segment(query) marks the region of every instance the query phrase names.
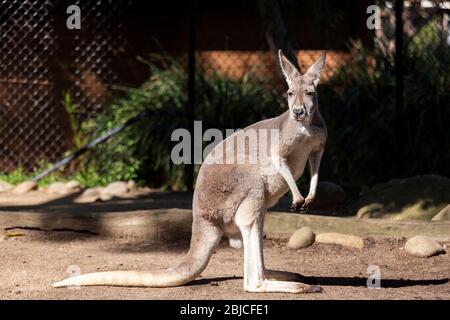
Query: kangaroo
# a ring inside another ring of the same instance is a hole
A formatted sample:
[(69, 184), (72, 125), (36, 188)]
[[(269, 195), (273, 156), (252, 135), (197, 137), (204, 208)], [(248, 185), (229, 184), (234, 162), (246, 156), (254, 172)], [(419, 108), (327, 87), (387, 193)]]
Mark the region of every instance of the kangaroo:
[[(263, 227), (265, 214), (289, 189), (293, 196), (291, 211), (295, 212), (306, 211), (316, 195), (319, 168), (327, 135), (326, 127), (319, 111), (317, 91), (321, 71), (325, 64), (326, 54), (325, 51), (303, 76), (279, 50), (279, 59), (282, 71), (288, 85), (287, 98), (289, 110), (277, 117), (261, 121), (233, 134), (214, 147), (200, 168), (193, 197), (193, 219), (190, 249), (182, 261), (176, 266), (166, 270), (150, 272), (120, 271), (91, 273), (56, 282), (53, 287), (100, 285), (117, 286), (162, 287), (181, 286), (197, 278), (206, 267), (212, 254), (224, 235), (228, 236), (231, 247), (240, 248), (243, 244), (244, 254), (244, 289), (248, 292), (271, 292), (292, 293), (321, 292), (321, 287), (307, 285), (300, 282), (292, 281), (292, 273), (269, 270), (264, 267), (263, 248)], [(279, 131), (279, 145), (271, 146), (266, 156), (255, 164), (215, 163), (211, 160), (224, 149), (224, 143), (238, 137), (251, 129), (274, 129)], [(310, 188), (307, 197), (303, 198), (295, 182), (302, 174), (308, 160), (310, 169)]]

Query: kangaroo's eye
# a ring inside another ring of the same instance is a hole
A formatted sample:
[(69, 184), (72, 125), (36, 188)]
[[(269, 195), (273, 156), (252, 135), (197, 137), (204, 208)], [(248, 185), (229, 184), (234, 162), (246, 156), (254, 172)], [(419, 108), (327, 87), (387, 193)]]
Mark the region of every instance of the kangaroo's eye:
[(310, 92), (306, 92), (306, 95), (309, 97), (313, 97), (315, 93), (314, 91), (308, 91)]
[(292, 96), (295, 94), (291, 91), (288, 91), (287, 94), (290, 98)]

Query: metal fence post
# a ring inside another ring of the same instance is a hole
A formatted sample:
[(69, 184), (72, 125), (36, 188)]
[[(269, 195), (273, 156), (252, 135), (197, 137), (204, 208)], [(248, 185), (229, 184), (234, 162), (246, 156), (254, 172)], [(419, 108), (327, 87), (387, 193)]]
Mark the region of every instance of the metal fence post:
[(403, 18), (404, 4), (404, 0), (396, 0), (395, 5), (395, 95), (396, 99), (394, 123), (396, 130), (396, 141), (400, 142), (397, 148), (399, 157), (401, 158), (404, 152), (403, 146), (404, 130), (403, 108), (404, 100), (403, 98), (404, 88), (403, 49), (404, 25)]
[[(195, 103), (195, 88), (196, 66), (196, 59), (195, 55), (196, 49), (196, 0), (189, 0), (189, 37), (188, 60), (188, 113), (188, 127), (190, 130), (192, 140), (194, 137)], [(185, 180), (187, 187), (188, 191), (192, 191), (194, 183), (194, 164), (192, 163), (187, 165), (185, 173)], [(194, 156), (194, 141), (191, 141), (191, 162), (193, 162)]]

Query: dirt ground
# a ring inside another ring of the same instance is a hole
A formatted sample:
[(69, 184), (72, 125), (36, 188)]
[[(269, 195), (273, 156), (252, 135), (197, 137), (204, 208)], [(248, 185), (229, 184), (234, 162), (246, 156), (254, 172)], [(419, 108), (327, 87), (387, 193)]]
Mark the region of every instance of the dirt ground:
[[(142, 288), (86, 287), (80, 289), (52, 288), (52, 283), (68, 276), (79, 268), (82, 273), (111, 270), (154, 270), (168, 267), (175, 264), (187, 250), (188, 243), (155, 244), (143, 242), (136, 243), (131, 239), (103, 239), (98, 236), (64, 231), (52, 232), (16, 229), (7, 231), (16, 236), (10, 237), (0, 234), (0, 258), (2, 271), (0, 275), (0, 299), (270, 299), (450, 299), (450, 253), (428, 258), (411, 257), (400, 249), (404, 245), (405, 239), (395, 239), (387, 238), (379, 239), (365, 238), (366, 248), (361, 250), (315, 243), (307, 249), (297, 250), (288, 249), (285, 245), (286, 239), (272, 238), (265, 240), (265, 257), (267, 268), (300, 273), (305, 277), (305, 282), (319, 284), (325, 291), (321, 293), (303, 294), (253, 294), (244, 292), (242, 283), (243, 257), (242, 251), (230, 248), (224, 240), (212, 258), (209, 265), (200, 278), (188, 285), (174, 288)], [(368, 265), (377, 265), (381, 272), (381, 289), (368, 289), (366, 286)]]

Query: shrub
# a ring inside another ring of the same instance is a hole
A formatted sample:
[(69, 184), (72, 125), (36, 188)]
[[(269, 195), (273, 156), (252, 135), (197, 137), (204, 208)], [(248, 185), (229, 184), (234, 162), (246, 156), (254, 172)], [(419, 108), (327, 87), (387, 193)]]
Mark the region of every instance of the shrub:
[[(171, 142), (171, 135), (174, 129), (187, 127), (186, 109), (188, 101), (187, 92), (187, 72), (177, 60), (154, 56), (148, 64), (151, 74), (151, 78), (136, 89), (125, 88), (126, 96), (110, 106), (106, 113), (91, 120), (83, 126), (86, 134), (92, 136), (94, 132), (98, 135), (137, 114), (145, 110), (161, 110), (169, 115), (149, 118), (136, 124), (99, 147), (84, 158), (84, 170), (79, 173), (79, 177), (105, 184), (113, 180), (124, 180), (133, 179), (145, 185), (183, 190), (187, 187), (182, 179), (184, 166), (171, 163), (170, 153), (175, 142)], [(220, 128), (242, 128), (254, 122), (278, 115), (284, 104), (284, 99), (264, 81), (249, 81), (249, 74), (238, 80), (234, 80), (216, 75), (206, 77), (198, 70), (196, 77), (196, 119), (203, 121), (203, 130), (213, 127)]]
[(416, 34), (406, 41), (407, 45), (404, 50), (404, 104), (402, 112), (403, 116), (399, 123), (396, 117), (395, 71), (392, 59), (386, 55), (377, 47), (371, 50), (364, 48), (359, 41), (352, 44), (355, 59), (352, 63), (341, 68), (329, 83), (324, 86), (320, 92), (320, 99), (323, 114), (329, 129), (329, 133), (322, 175), (339, 181), (371, 185), (397, 177), (404, 177), (421, 174), (432, 173), (450, 176), (450, 152), (448, 148), (450, 137), (449, 122), (450, 124), (450, 61), (449, 46), (435, 26), (437, 22), (433, 20), (428, 23)]

